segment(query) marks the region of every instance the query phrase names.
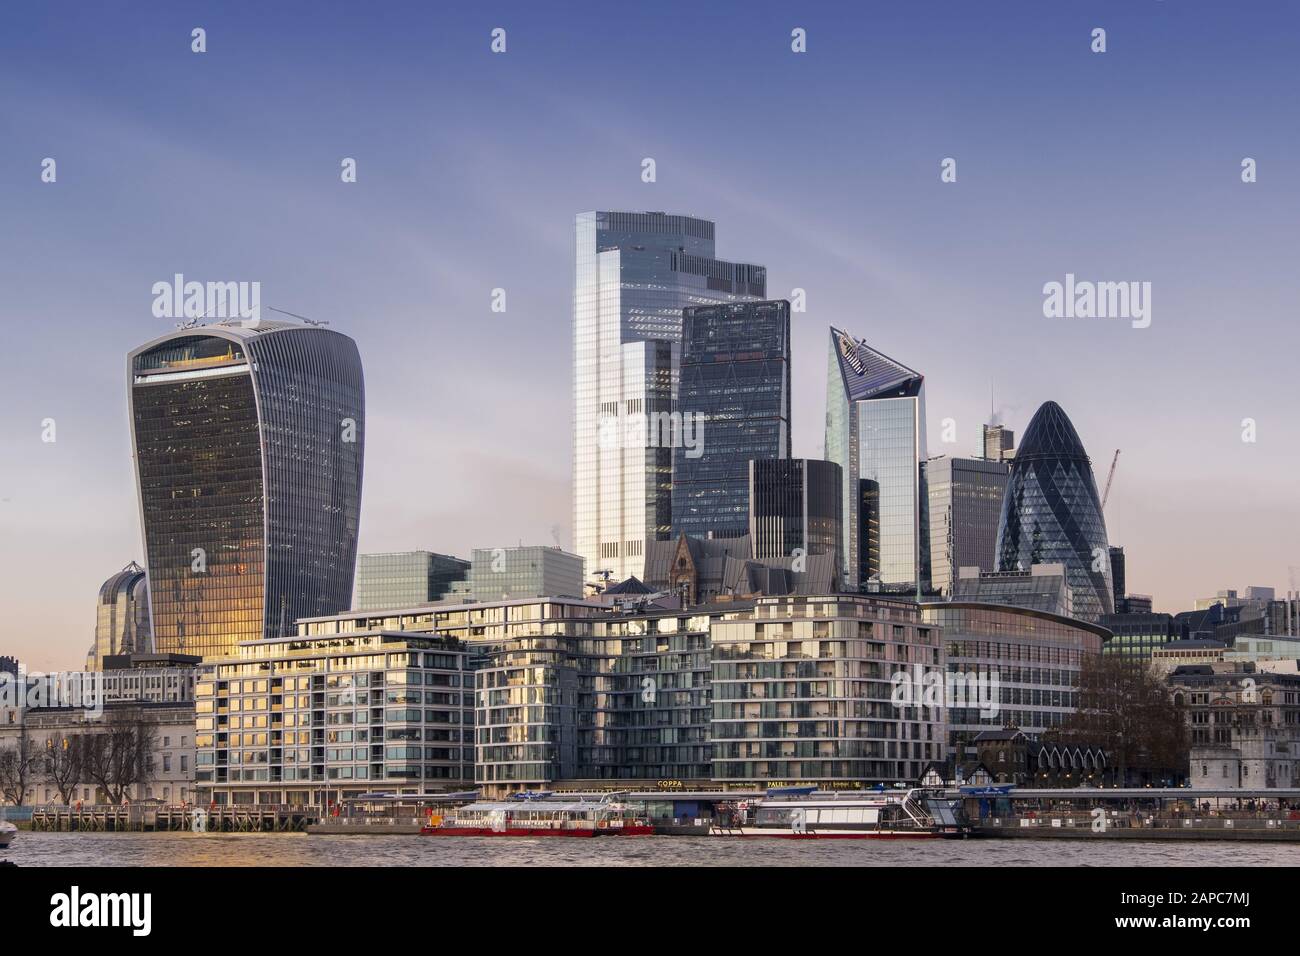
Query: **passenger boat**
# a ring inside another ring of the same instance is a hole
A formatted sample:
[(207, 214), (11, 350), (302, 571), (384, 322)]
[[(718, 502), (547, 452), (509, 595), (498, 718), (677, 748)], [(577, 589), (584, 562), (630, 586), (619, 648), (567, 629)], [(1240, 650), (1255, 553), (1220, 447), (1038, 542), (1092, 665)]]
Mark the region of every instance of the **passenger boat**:
[(18, 832), (17, 826), (0, 819), (0, 851), (6, 848), (12, 843)]
[(758, 800), (721, 806), (710, 835), (783, 838), (788, 839), (895, 839), (962, 838), (970, 833), (958, 800), (946, 798), (939, 792), (916, 788), (905, 791), (869, 793), (821, 792), (809, 789), (775, 793)]
[(655, 831), (649, 821), (633, 815), (624, 804), (616, 800), (577, 800), (525, 798), (512, 801), (472, 803), (454, 810), (445, 818), (431, 817), (420, 833), (430, 836), (533, 837), (556, 837), (637, 836), (652, 835)]

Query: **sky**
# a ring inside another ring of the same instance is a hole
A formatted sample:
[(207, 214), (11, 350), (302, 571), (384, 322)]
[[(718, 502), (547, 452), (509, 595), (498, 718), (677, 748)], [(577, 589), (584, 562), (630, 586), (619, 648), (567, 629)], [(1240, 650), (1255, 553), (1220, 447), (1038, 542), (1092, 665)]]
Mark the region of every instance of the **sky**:
[[(91, 642), (98, 585), (142, 551), (128, 436), (125, 354), (174, 325), (151, 314), (155, 281), (260, 281), (263, 304), (321, 320), (358, 341), (367, 376), (367, 436), (361, 551), (571, 544), (571, 346), (574, 214), (591, 209), (665, 210), (714, 220), (719, 258), (766, 265), (771, 298), (807, 293), (793, 330), (794, 454), (821, 457), (828, 325), (844, 328), (926, 376), (931, 454), (974, 454), (991, 411), (1020, 433), (1043, 400), (1061, 403), (1089, 449), (1100, 486), (1116, 448), (1122, 450), (1106, 514), (1111, 542), (1126, 547), (1129, 588), (1172, 613), (1224, 587), (1289, 586), (1299, 547), (1295, 224), (1300, 185), (1300, 8), (1289, 2), (1077, 2), (515, 4), (167, 2), (7, 4), (0, 8), (0, 315), (6, 357), (0, 395), (0, 654), (17, 654), (32, 670), (79, 668)], [(1125, 318), (1045, 318), (1043, 286), (1066, 278), (1151, 282), (1151, 326), (1137, 329)], [(956, 159), (956, 182), (940, 181), (943, 159)], [(191, 51), (193, 29), (206, 30), (206, 53)], [(793, 29), (806, 30), (806, 53), (791, 51)], [(493, 29), (505, 29), (506, 52), (490, 51)], [(357, 182), (342, 182), (343, 159), (356, 160)], [(1244, 158), (1256, 160), (1257, 182), (1242, 182)], [(490, 309), (495, 288), (506, 289), (506, 312)], [(641, 181), (644, 158), (655, 159), (656, 182)], [(1094, 28), (1105, 29), (1106, 52), (1092, 52)], [(56, 181), (42, 182), (44, 159), (55, 159)], [(953, 420), (956, 442), (941, 442), (945, 418)]]

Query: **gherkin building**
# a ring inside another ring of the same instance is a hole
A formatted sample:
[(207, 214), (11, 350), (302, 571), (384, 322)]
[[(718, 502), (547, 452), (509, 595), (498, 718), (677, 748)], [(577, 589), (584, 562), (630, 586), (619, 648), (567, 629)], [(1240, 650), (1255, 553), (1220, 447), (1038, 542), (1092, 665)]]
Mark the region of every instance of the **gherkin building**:
[(1002, 506), (997, 539), (997, 566), (999, 571), (1030, 570), (1032, 564), (1063, 563), (1072, 592), (1074, 616), (1088, 621), (1113, 612), (1113, 593), (1106, 528), (1090, 460), (1071, 421), (1059, 405), (1049, 400), (1037, 410), (1024, 434), (1020, 447), (1016, 450)]

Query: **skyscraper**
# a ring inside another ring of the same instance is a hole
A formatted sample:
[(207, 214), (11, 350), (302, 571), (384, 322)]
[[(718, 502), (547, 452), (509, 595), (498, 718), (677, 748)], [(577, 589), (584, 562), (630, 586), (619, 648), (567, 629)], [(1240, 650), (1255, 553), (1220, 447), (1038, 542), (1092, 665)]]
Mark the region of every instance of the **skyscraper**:
[(691, 437), (693, 447), (678, 441), (673, 449), (672, 496), (673, 538), (682, 533), (700, 537), (740, 537), (748, 532), (749, 461), (765, 459), (789, 459), (791, 453), (790, 414), (790, 314), (788, 301), (777, 300), (684, 309), (684, 328), (678, 403), (685, 435)]
[(953, 583), (961, 567), (976, 566), (986, 571), (995, 570), (997, 533), (1008, 476), (1009, 465), (997, 460), (938, 457), (926, 462), (926, 483), (929, 500), (929, 531), (932, 588), (945, 595), (951, 595)]
[(364, 385), (357, 345), (348, 337), (322, 327), (274, 321), (243, 324), (233, 321), (181, 329), (147, 343), (128, 355), (128, 395), (155, 653), (231, 656), (240, 641), (291, 633), (295, 618), (333, 613), (350, 607), (355, 566), (364, 443)]
[(983, 428), (983, 458), (993, 461), (1008, 461), (1014, 457), (1014, 447), (1015, 435), (1013, 431), (1002, 425), (985, 424)]
[(1119, 614), (1126, 595), (1126, 560), (1123, 546), (1109, 546), (1109, 558), (1112, 581), (1112, 588), (1114, 612)]
[(923, 466), (926, 457), (924, 377), (837, 329), (831, 327), (826, 412), (826, 458), (839, 464), (842, 470), (845, 527), (843, 549), (845, 587), (913, 594), (929, 588), (928, 504)]
[(839, 560), (843, 508), (841, 469), (835, 462), (806, 459), (767, 459), (749, 461), (749, 529), (753, 557), (760, 560), (791, 557), (799, 548), (806, 556), (833, 552)]
[(762, 299), (766, 293), (765, 268), (715, 259), (713, 222), (659, 212), (587, 212), (576, 218), (574, 317), (574, 444), (573, 461), (574, 551), (585, 559), (588, 580), (607, 569), (615, 580), (643, 574), (646, 540), (665, 540), (671, 535), (672, 434), (671, 419), (677, 388), (684, 307)]
[(1101, 506), (1089, 459), (1073, 425), (1059, 405), (1049, 400), (1033, 416), (1014, 458), (1003, 503), (998, 535), (998, 571), (1028, 570), (1033, 564), (1063, 563), (1073, 592), (1075, 616), (1095, 622), (1101, 615), (1113, 612), (1110, 554)]
[(86, 670), (91, 671), (102, 670), (104, 657), (125, 654), (152, 654), (152, 645), (146, 575), (142, 567), (133, 561), (104, 581), (98, 593), (94, 642), (87, 656)]

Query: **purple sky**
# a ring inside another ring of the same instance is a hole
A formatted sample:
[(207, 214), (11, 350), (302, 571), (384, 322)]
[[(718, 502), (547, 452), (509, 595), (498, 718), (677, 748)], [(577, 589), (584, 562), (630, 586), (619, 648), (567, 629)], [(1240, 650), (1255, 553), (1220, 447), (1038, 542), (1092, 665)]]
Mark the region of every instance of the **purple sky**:
[[(771, 296), (807, 289), (808, 311), (794, 317), (794, 453), (821, 456), (826, 326), (840, 326), (927, 375), (931, 452), (973, 453), (991, 402), (1018, 432), (1042, 400), (1056, 399), (1076, 423), (1102, 484), (1112, 453), (1124, 449), (1107, 513), (1111, 541), (1127, 547), (1129, 587), (1173, 612), (1222, 587), (1287, 586), (1300, 524), (1294, 358), (1297, 352), (1295, 230), (1300, 162), (1293, 108), (1300, 92), (1300, 19), (1291, 5), (1159, 2), (975, 5), (952, 1), (863, 14), (838, 6), (660, 4), (640, 9), (594, 3), (441, 12), (424, 3), (333, 11), (311, 4), (91, 4), (72, 21), (30, 4), (0, 10), (0, 323), (7, 333), (0, 462), (0, 653), (16, 653), (34, 669), (78, 667), (91, 641), (98, 585), (141, 551), (127, 434), (124, 364), (126, 351), (172, 327), (150, 314), (152, 284), (180, 272), (193, 279), (261, 281), (264, 303), (323, 320), (357, 339), (367, 371), (369, 426), (361, 549), (424, 548), (467, 555), (471, 547), (570, 541), (569, 484), (572, 221), (582, 209), (656, 209), (715, 219), (719, 256), (767, 265)], [(1043, 318), (1042, 285), (1065, 277), (1153, 283), (1152, 326), (1138, 331), (1122, 320)], [(489, 53), (489, 31), (507, 28), (508, 53)], [(340, 183), (341, 158), (357, 158), (359, 182)], [(790, 53), (790, 30), (808, 29), (808, 53)], [(193, 27), (208, 30), (208, 53), (189, 52)], [(939, 182), (942, 158), (958, 159), (958, 182)], [(957, 445), (939, 443), (943, 418), (957, 420)], [(1258, 160), (1259, 182), (1241, 183), (1240, 161)], [(1107, 53), (1090, 52), (1090, 31), (1107, 28)], [(489, 311), (492, 288), (507, 289), (507, 313)], [(42, 158), (57, 159), (58, 182), (40, 182)], [(639, 181), (645, 156), (656, 158), (658, 182)], [(56, 419), (57, 442), (41, 443), (42, 419)], [(1240, 440), (1245, 417), (1257, 420), (1257, 442)]]

